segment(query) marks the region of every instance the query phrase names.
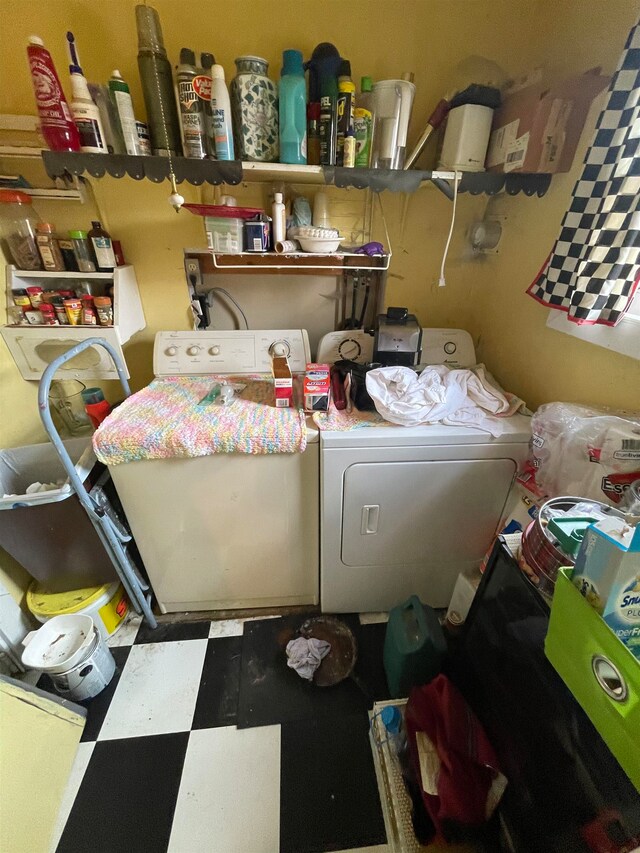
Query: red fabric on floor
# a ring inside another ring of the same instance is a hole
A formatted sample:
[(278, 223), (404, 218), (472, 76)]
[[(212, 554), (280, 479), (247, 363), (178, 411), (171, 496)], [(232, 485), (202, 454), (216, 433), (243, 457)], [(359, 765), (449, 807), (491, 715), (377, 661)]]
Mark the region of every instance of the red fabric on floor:
[(435, 746), (441, 763), (437, 796), (422, 792), (424, 803), (438, 831), (447, 837), (452, 823), (461, 828), (477, 828), (486, 822), (486, 803), (488, 793), (497, 774), (498, 764), (497, 758), (479, 722), (463, 697), (448, 678), (441, 674), (426, 685), (412, 689), (407, 705), (405, 719), (412, 758), (418, 779), (421, 779), (415, 732), (423, 731)]

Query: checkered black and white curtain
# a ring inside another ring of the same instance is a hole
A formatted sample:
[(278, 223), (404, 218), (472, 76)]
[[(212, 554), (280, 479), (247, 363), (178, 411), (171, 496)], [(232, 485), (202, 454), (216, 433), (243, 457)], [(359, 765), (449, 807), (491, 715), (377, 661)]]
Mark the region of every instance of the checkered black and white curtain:
[(632, 29), (609, 90), (607, 105), (599, 117), (595, 138), (587, 154), (582, 174), (574, 189), (570, 207), (563, 220), (560, 235), (549, 259), (527, 292), (543, 304), (566, 312), (569, 320), (581, 324), (600, 324), (615, 326), (629, 307), (634, 296), (640, 275), (640, 152), (638, 148), (640, 137), (640, 22)]

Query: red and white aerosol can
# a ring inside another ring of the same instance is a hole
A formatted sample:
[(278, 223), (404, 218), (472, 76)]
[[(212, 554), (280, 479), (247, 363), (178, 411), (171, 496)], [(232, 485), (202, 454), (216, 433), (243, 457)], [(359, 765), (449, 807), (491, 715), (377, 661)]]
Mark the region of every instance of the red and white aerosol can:
[(42, 39), (36, 36), (30, 36), (27, 51), (37, 107), (44, 139), (51, 150), (60, 151), (81, 151), (80, 138), (65, 96), (50, 53), (44, 46)]

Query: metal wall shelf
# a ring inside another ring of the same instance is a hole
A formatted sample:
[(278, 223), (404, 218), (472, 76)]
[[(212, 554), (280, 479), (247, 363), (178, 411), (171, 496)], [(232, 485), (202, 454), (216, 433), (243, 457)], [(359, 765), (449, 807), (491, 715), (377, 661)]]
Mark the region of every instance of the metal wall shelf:
[[(237, 185), (243, 182), (279, 182), (330, 185), (343, 188), (371, 189), (376, 192), (387, 191), (414, 192), (422, 185), (431, 181), (451, 199), (454, 173), (449, 171), (397, 170), (329, 167), (205, 160), (178, 157), (171, 159), (178, 184), (185, 182), (198, 186), (204, 183)], [(108, 174), (116, 178), (128, 176), (138, 180), (146, 179), (159, 183), (169, 178), (170, 166), (168, 158), (156, 156), (136, 156), (43, 151), (44, 164), (50, 177), (79, 176), (87, 173), (97, 178)], [(477, 173), (461, 173), (459, 192), (493, 195), (503, 190), (512, 195), (522, 192), (529, 196), (543, 196), (550, 185), (551, 175), (512, 172), (507, 174), (481, 172)]]

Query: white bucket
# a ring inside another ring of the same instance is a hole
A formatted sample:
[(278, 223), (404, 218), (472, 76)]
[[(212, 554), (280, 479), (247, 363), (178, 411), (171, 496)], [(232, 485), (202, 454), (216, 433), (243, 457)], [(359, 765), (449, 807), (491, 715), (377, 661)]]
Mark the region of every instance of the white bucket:
[(58, 691), (74, 701), (81, 701), (94, 697), (110, 683), (115, 671), (115, 659), (89, 616), (79, 614), (55, 616), (38, 630), (27, 635), (22, 642), (25, 647), (22, 656), (22, 662), (26, 667), (48, 673)]

